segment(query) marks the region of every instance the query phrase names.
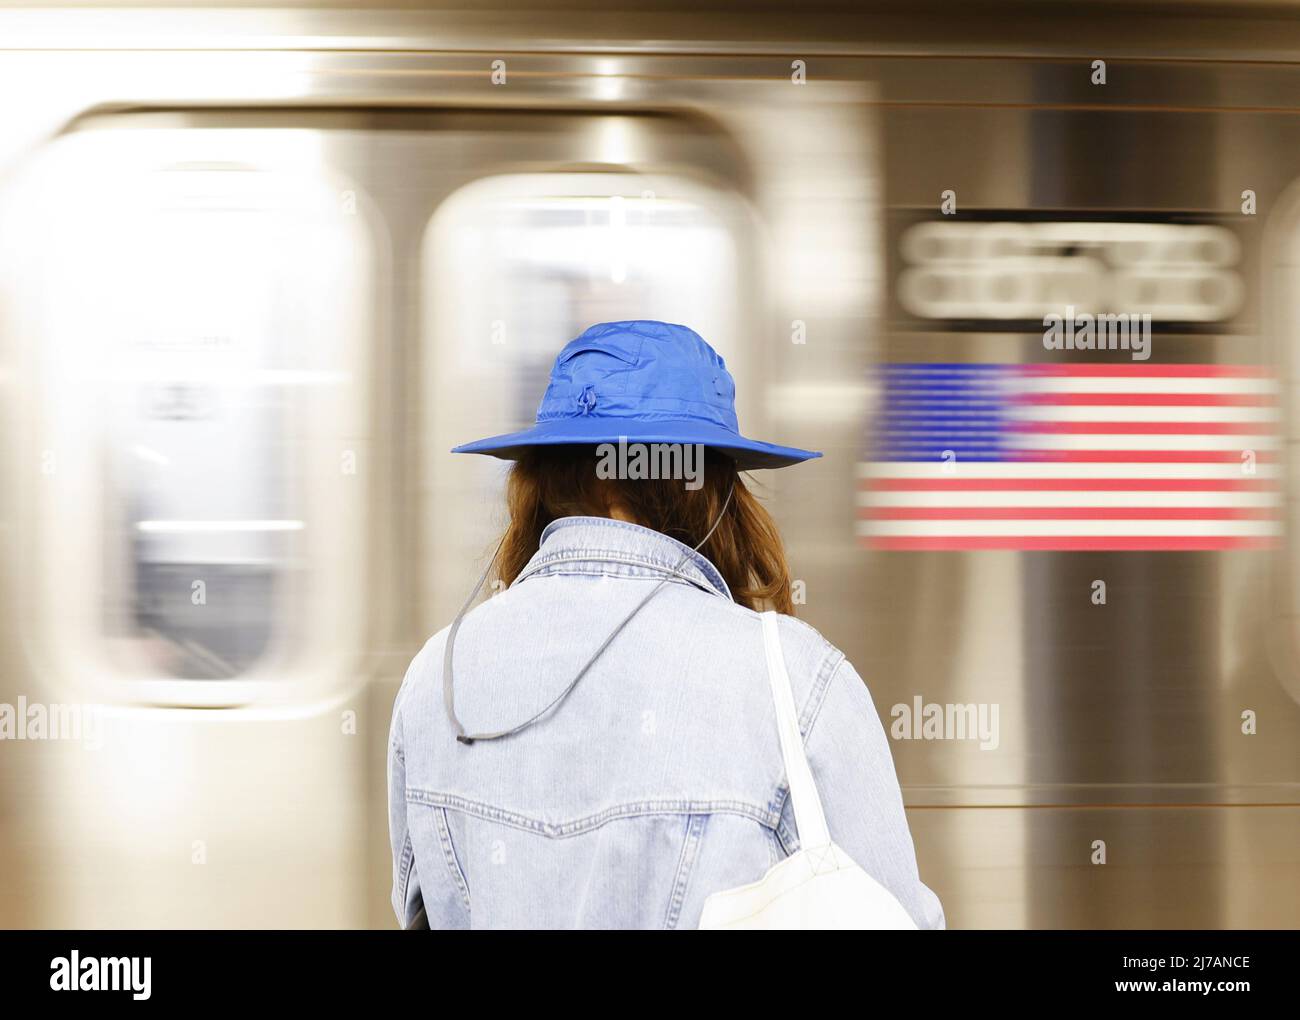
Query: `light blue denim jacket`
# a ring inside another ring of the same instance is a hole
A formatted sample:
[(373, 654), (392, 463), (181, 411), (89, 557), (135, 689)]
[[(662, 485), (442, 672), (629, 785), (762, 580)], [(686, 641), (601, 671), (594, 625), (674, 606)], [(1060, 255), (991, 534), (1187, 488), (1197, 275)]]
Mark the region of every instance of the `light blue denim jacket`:
[[(709, 894), (755, 881), (799, 844), (785, 783), (758, 615), (734, 602), (720, 573), (706, 558), (683, 545), (651, 529), (603, 518), (569, 516), (546, 527), (538, 551), (513, 584), (466, 615), (455, 643), (455, 709), (469, 734), (506, 729), (538, 712), (568, 684), (619, 621), (665, 576), (671, 579), (627, 625), (565, 701), (530, 728), (503, 740), (458, 744), (442, 701), (445, 628), (431, 638), (409, 666), (396, 700), (388, 750), (394, 910), (405, 927), (423, 902), (431, 928), (694, 928)], [(780, 634), (807, 752), (833, 839), (897, 897), (922, 929), (944, 926), (941, 902), (920, 880), (887, 739), (867, 689), (847, 659), (807, 624), (782, 615)]]

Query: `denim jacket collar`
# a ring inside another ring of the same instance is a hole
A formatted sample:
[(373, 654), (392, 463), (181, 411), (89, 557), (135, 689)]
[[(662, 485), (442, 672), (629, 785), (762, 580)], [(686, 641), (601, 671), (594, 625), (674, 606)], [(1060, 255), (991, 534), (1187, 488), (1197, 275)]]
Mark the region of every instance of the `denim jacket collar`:
[(603, 517), (572, 516), (555, 519), (543, 531), (537, 551), (514, 582), (519, 583), (531, 576), (555, 572), (605, 574), (665, 577), (677, 583), (686, 583), (731, 600), (732, 596), (722, 575), (706, 557), (680, 542), (655, 530), (631, 523)]

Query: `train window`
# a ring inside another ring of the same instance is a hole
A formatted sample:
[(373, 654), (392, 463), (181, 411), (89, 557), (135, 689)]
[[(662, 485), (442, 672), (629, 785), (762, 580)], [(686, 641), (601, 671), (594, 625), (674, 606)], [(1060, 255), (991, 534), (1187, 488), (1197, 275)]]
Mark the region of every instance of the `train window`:
[(322, 165), (317, 131), (102, 127), (67, 134), (52, 144), (30, 197), (23, 255), (34, 290), (20, 298), (36, 391), (28, 457), (39, 479), (33, 525), (38, 534), (35, 577), (83, 579), (47, 602), (45, 615), (65, 643), (86, 650), (90, 669), (145, 682), (230, 681), (288, 675), (284, 664), (306, 655), (308, 635), (343, 637), (348, 616), (341, 603), (360, 494), (356, 459), (365, 428), (365, 382), (359, 357), (370, 288), (370, 251), (350, 186), (332, 179)]
[[(625, 173), (494, 176), (465, 187), (443, 203), (425, 236), (426, 338), (430, 346), (426, 435), (432, 437), (430, 474), (435, 487), (431, 524), (440, 547), (466, 565), (480, 557), (491, 530), (499, 526), (500, 486), (506, 463), (489, 458), (447, 458), (447, 448), (471, 438), (530, 425), (559, 346), (594, 322), (647, 317), (686, 323), (709, 339), (743, 379), (736, 340), (742, 329), (743, 211), (727, 197), (684, 181)], [(460, 574), (448, 575), (445, 566), (432, 576), (435, 614), (453, 612)], [(455, 513), (486, 497), (489, 514)]]

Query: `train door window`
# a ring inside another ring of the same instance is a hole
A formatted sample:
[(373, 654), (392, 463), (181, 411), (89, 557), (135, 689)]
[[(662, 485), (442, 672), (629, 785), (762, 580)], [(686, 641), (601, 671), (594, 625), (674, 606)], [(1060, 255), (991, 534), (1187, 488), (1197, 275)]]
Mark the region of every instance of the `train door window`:
[(25, 194), (21, 258), (28, 289), (16, 295), (34, 399), (23, 455), (35, 479), (29, 520), (36, 538), (29, 577), (44, 587), (45, 645), (85, 656), (61, 668), (144, 684), (143, 697), (209, 703), (240, 702), (267, 676), (293, 679), (292, 664), (330, 652), (357, 616), (343, 601), (355, 560), (361, 491), (357, 468), (366, 415), (362, 351), (371, 287), (371, 248), (356, 209), (356, 190), (325, 170), (318, 130), (137, 127), (118, 121), (72, 132), (53, 142)]
[[(489, 177), (459, 190), (441, 205), (426, 234), (424, 249), (426, 346), (429, 350), (425, 411), (433, 497), (427, 517), (438, 551), (427, 579), (429, 624), (452, 613), (465, 574), (479, 561), (494, 529), (502, 525), (501, 487), (508, 464), (489, 457), (449, 457), (446, 450), (460, 442), (531, 425), (555, 355), (563, 344), (594, 322), (646, 318), (687, 323), (717, 348), (737, 376), (739, 394), (750, 394), (739, 339), (746, 328), (745, 212), (732, 198), (683, 180), (626, 173), (554, 174)], [(446, 556), (465, 567), (448, 571)]]

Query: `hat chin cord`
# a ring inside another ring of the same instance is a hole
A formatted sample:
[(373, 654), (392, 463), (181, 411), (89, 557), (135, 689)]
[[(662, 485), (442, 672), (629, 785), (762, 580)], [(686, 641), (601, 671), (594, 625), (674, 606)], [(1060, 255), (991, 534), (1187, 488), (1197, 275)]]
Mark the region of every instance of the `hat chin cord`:
[[(450, 626), (444, 647), (443, 678), (444, 705), (458, 742), (467, 746), (479, 741), (496, 740), (514, 735), (533, 725), (561, 704), (573, 691), (592, 666), (629, 622), (670, 579), (670, 575), (661, 579), (615, 628), (597, 649), (570, 683), (537, 713), (514, 727), (494, 732), (467, 735), (455, 712), (454, 704), (453, 655), (455, 638), (463, 618), (479, 594), (494, 564), (504, 540), (503, 536), (477, 583)], [(705, 545), (719, 526), (729, 507), (736, 486), (733, 481), (717, 517), (703, 538), (681, 558), (674, 568), (674, 574), (684, 565), (691, 554)]]

